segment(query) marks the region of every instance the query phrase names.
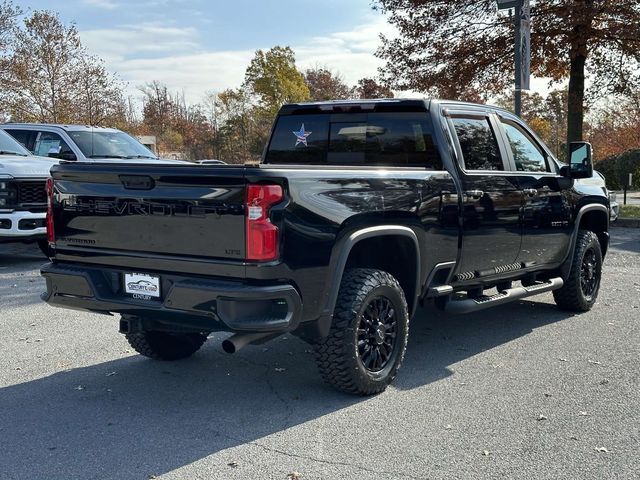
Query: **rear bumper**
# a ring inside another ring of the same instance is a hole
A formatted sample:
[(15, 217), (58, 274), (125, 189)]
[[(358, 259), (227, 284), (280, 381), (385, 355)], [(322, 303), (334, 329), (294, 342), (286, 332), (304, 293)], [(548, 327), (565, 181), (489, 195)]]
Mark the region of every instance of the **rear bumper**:
[(46, 238), (45, 213), (34, 213), (26, 211), (14, 211), (10, 213), (4, 213), (0, 212), (0, 241), (23, 241), (21, 240), (33, 241)]
[(302, 301), (296, 289), (290, 284), (264, 285), (250, 285), (240, 281), (214, 280), (160, 273), (162, 296), (161, 300), (150, 300), (136, 299), (124, 293), (122, 286), (123, 270), (103, 269), (67, 264), (49, 264), (42, 267), (41, 273), (46, 280), (47, 290), (41, 298), (52, 306), (102, 313), (117, 313), (146, 317), (165, 325), (215, 331), (222, 330), (238, 332), (281, 332), (292, 331), (299, 325), (302, 311)]

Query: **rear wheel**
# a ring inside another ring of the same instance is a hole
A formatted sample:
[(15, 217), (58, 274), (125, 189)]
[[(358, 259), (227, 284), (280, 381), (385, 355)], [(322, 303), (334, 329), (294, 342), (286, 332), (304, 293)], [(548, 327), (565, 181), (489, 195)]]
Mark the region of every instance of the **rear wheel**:
[(602, 255), (598, 237), (592, 231), (581, 230), (578, 234), (570, 273), (563, 287), (553, 292), (555, 302), (561, 309), (569, 311), (584, 312), (590, 310), (596, 302), (599, 291), (602, 271)]
[(125, 336), (130, 345), (140, 354), (150, 358), (170, 361), (183, 359), (191, 356), (202, 346), (207, 339), (207, 335), (202, 333), (174, 333), (158, 331), (146, 331), (127, 334)]
[(409, 320), (407, 305), (403, 291), (396, 279), (387, 272), (371, 269), (352, 269), (346, 271), (342, 280), (333, 320), (329, 335), (325, 340), (315, 346), (315, 353), (320, 372), (325, 381), (341, 391), (363, 395), (369, 395), (381, 392), (393, 381), (402, 363), (407, 344)]

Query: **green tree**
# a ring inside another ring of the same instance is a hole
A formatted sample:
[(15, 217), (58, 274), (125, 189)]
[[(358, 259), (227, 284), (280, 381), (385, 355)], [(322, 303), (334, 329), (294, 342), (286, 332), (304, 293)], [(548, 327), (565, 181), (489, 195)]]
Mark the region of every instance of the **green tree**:
[[(464, 98), (468, 89), (498, 93), (504, 91), (513, 81), (514, 56), (513, 41), (514, 31), (513, 20), (507, 15), (498, 13), (495, 0), (376, 0), (375, 7), (389, 15), (389, 21), (400, 31), (397, 38), (383, 38), (383, 43), (377, 54), (388, 61), (380, 73), (396, 88), (414, 90), (449, 98)], [(635, 90), (640, 83), (640, 2), (613, 2), (609, 0), (537, 0), (532, 11), (532, 69), (535, 76), (548, 77), (558, 82), (569, 78), (567, 129), (567, 141), (582, 139), (583, 132), (586, 74), (591, 78), (591, 90), (599, 95), (620, 95)]]
[(275, 46), (268, 51), (258, 50), (245, 72), (245, 87), (256, 96), (260, 113), (271, 121), (281, 106), (286, 103), (294, 103), (308, 100), (310, 96), (309, 88), (305, 82), (303, 74), (299, 72), (295, 64), (295, 54), (290, 47)]
[(218, 133), (216, 139), (216, 143), (219, 153), (219, 158), (229, 163), (237, 163), (254, 162), (258, 160), (264, 146), (264, 142), (268, 134), (269, 125), (265, 125), (255, 113), (256, 107), (250, 103), (250, 95), (244, 88), (236, 89), (229, 89), (219, 93), (217, 97), (217, 115)]

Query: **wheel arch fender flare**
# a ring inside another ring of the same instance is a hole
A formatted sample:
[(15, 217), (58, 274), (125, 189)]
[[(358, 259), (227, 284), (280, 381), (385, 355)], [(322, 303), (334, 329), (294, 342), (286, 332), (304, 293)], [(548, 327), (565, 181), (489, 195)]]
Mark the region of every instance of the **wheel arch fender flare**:
[(415, 291), (412, 299), (407, 298), (407, 302), (410, 312), (415, 312), (421, 288), (420, 281), (421, 269), (419, 241), (417, 235), (411, 228), (401, 225), (380, 225), (362, 228), (345, 235), (335, 244), (331, 257), (327, 285), (322, 299), (323, 303), (322, 315), (319, 321), (320, 330), (323, 336), (328, 334), (341, 282), (349, 256), (355, 245), (364, 240), (376, 237), (393, 236), (400, 236), (408, 239), (412, 242), (415, 252), (416, 259), (415, 268)]
[(607, 233), (609, 228), (609, 211), (605, 205), (596, 203), (583, 206), (578, 212), (576, 216), (573, 232), (572, 231), (570, 246), (568, 250), (567, 255), (561, 269), (562, 278), (566, 280), (570, 270), (575, 250), (578, 235), (580, 228), (581, 221), (585, 214), (592, 212), (601, 212), (605, 217), (607, 228)]

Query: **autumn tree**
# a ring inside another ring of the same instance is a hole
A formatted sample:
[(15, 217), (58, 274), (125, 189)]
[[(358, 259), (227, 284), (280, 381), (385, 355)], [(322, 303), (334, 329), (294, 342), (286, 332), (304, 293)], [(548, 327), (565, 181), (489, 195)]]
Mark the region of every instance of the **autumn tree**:
[(75, 25), (65, 26), (56, 14), (45, 11), (35, 11), (24, 20), (24, 25), (13, 27), (7, 46), (7, 52), (2, 59), (0, 83), (3, 93), (3, 108), (15, 120), (61, 123), (74, 123), (97, 124), (113, 117), (119, 110), (118, 103), (122, 101), (121, 85), (113, 75), (107, 72), (100, 60), (89, 55), (83, 47)]
[(310, 100), (315, 101), (320, 101), (346, 99), (350, 97), (351, 91), (349, 87), (344, 81), (341, 75), (323, 67), (315, 67), (317, 68), (307, 69), (304, 73), (304, 79), (310, 93)]
[(618, 155), (624, 152), (640, 148), (640, 93), (637, 92), (625, 98), (607, 102), (599, 106), (589, 115), (587, 133), (588, 140), (596, 146), (594, 154), (597, 160)]
[[(523, 92), (522, 100), (523, 110), (522, 118), (538, 135), (559, 159), (564, 160), (566, 156), (566, 136), (567, 100), (567, 89), (551, 91), (546, 97), (536, 92), (531, 93)], [(513, 111), (513, 103), (511, 94), (498, 97), (495, 103), (499, 106), (507, 110)]]
[(137, 88), (143, 93), (143, 121), (145, 126), (151, 134), (158, 136), (163, 136), (171, 126), (171, 119), (174, 107), (169, 91), (166, 85), (158, 81), (153, 81)]
[(380, 84), (375, 79), (369, 78), (363, 78), (359, 80), (357, 85), (352, 89), (352, 95), (356, 98), (365, 99), (388, 98), (394, 98), (394, 93), (388, 86)]
[(22, 13), (21, 9), (8, 0), (4, 0), (0, 5), (0, 54), (3, 54), (6, 49), (11, 37), (11, 34), (15, 26), (16, 18)]
[(216, 147), (219, 152), (219, 158), (229, 163), (243, 163), (259, 159), (260, 149), (265, 145), (258, 145), (263, 135), (261, 127), (253, 113), (255, 107), (251, 104), (250, 95), (245, 88), (224, 90), (217, 95), (217, 101), (216, 120), (218, 127), (216, 139)]
[(77, 61), (77, 67), (81, 68), (82, 73), (77, 82), (73, 102), (75, 109), (73, 116), (82, 123), (92, 125), (100, 125), (106, 122), (120, 122), (125, 119), (121, 116), (126, 115), (121, 109), (128, 107), (122, 93), (122, 86), (114, 74), (107, 71), (102, 61), (94, 57), (83, 55)]
[[(390, 23), (398, 29), (399, 37), (384, 38), (377, 55), (388, 61), (380, 72), (395, 88), (415, 90), (446, 98), (463, 98), (469, 88), (496, 94), (502, 92), (513, 83), (514, 53), (514, 23), (512, 18), (497, 11), (496, 0), (376, 0), (375, 7), (388, 14)], [(532, 28), (531, 41), (533, 75), (547, 77), (556, 82), (569, 79), (567, 126), (567, 140), (572, 141), (581, 139), (583, 134), (585, 91), (585, 76), (590, 79), (590, 91), (595, 95), (621, 95), (633, 91), (640, 83), (640, 2), (614, 2), (607, 0), (537, 0), (531, 11)]]

